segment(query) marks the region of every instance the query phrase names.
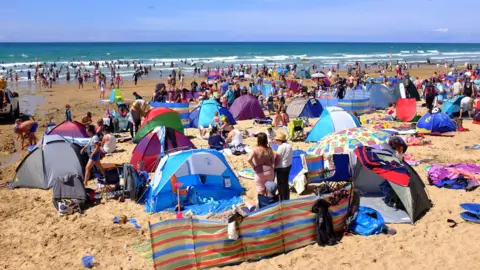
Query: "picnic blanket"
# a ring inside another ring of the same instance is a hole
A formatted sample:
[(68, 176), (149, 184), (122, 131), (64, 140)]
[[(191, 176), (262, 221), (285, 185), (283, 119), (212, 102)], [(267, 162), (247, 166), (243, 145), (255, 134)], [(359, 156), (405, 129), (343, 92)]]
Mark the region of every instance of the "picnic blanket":
[(426, 168), (427, 172), (427, 177), (430, 183), (435, 186), (453, 189), (460, 189), (471, 190), (479, 186), (480, 176), (480, 164), (468, 163), (455, 163), (457, 164), (433, 165)]

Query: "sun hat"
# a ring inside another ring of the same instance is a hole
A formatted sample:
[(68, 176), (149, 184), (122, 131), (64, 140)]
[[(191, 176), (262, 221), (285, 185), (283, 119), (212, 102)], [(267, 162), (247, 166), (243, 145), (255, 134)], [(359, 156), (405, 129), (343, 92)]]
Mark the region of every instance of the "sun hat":
[(279, 141), (285, 142), (287, 141), (286, 136), (283, 132), (278, 132), (275, 137), (274, 140)]

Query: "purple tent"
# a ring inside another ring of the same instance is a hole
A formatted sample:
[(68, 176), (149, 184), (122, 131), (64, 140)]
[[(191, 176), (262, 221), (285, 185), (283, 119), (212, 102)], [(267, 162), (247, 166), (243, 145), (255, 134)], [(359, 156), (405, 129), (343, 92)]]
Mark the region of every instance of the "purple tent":
[(251, 95), (247, 94), (248, 95), (243, 95), (236, 99), (230, 108), (230, 111), (235, 120), (245, 120), (257, 118), (263, 119), (265, 116), (260, 103), (257, 98)]

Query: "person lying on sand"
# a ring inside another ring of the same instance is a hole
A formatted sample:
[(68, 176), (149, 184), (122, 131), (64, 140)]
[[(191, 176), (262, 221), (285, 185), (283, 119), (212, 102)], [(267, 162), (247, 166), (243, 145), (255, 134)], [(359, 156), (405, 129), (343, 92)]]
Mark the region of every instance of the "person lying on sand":
[(405, 139), (407, 145), (410, 146), (422, 146), (431, 143), (431, 141), (429, 140), (425, 140), (425, 138), (423, 137), (418, 137), (414, 134), (413, 134)]

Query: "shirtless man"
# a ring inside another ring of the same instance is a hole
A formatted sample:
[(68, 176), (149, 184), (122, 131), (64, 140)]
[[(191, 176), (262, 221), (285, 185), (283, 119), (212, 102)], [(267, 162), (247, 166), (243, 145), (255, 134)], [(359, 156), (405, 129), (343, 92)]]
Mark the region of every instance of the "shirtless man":
[[(36, 121), (32, 120), (25, 121), (25, 122), (20, 119), (15, 120), (14, 132), (18, 134), (17, 140), (21, 138), (21, 144), (22, 150), (26, 148), (28, 146), (36, 145), (37, 143), (37, 139), (35, 135), (35, 131), (36, 132), (38, 127), (38, 123)], [(28, 138), (29, 144), (24, 146), (25, 142), (25, 138)]]
[(92, 114), (91, 112), (87, 112), (87, 113), (82, 119), (82, 124), (87, 127), (87, 126), (91, 125), (93, 121), (92, 120)]

